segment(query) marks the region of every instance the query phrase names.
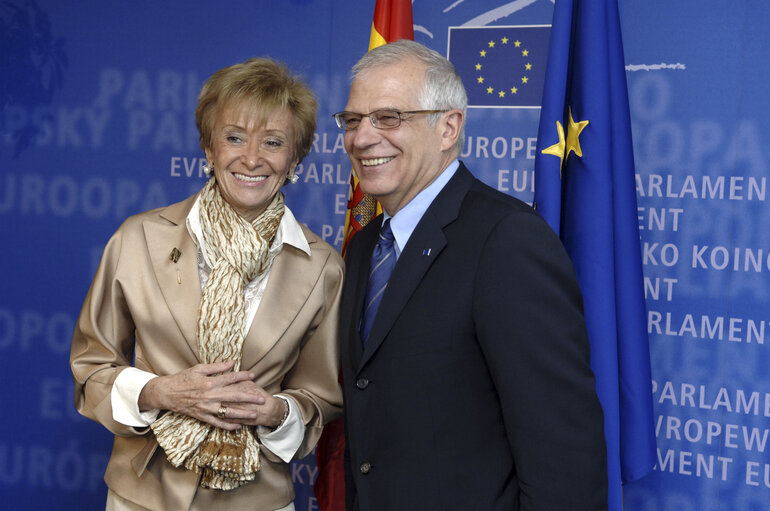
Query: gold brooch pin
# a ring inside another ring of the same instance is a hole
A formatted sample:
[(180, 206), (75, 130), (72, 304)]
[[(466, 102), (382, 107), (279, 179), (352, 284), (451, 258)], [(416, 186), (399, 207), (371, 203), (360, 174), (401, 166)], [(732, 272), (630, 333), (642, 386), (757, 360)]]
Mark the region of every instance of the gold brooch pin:
[(171, 252), (169, 258), (172, 262), (177, 263), (181, 254), (181, 252), (178, 248), (174, 247)]

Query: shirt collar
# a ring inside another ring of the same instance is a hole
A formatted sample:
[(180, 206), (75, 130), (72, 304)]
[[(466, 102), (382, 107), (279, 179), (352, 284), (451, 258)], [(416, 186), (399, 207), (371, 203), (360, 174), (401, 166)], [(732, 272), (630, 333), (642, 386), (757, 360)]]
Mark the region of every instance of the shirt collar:
[(304, 252), (310, 257), (311, 251), (309, 244), (300, 224), (297, 220), (288, 206), (284, 206), (285, 210), (281, 221), (279, 225), (278, 233), (281, 237), (283, 243), (291, 245)]
[(390, 224), (396, 243), (396, 252), (398, 256), (426, 211), (436, 197), (453, 176), (459, 167), (459, 162), (456, 158), (447, 167), (431, 184), (419, 193), (405, 206), (401, 209), (392, 217), (383, 211), (383, 223), (385, 219), (392, 218)]
[[(304, 252), (309, 256), (311, 255), (310, 247), (301, 226), (292, 213), (288, 206), (284, 206), (284, 213), (278, 227), (275, 238), (271, 246), (270, 251), (279, 250), (283, 244), (288, 244)], [(200, 222), (200, 196), (198, 196), (186, 218), (186, 224), (188, 231), (196, 244), (200, 249), (204, 242), (201, 223)], [(211, 268), (213, 266), (206, 256), (206, 250), (200, 250), (207, 265)]]

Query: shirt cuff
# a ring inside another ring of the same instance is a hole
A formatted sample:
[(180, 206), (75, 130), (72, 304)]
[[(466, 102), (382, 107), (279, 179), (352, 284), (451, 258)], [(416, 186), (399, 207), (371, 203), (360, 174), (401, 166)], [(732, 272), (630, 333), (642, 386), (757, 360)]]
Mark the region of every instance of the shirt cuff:
[(289, 409), (289, 413), (285, 421), (278, 427), (274, 430), (265, 426), (258, 426), (257, 430), (259, 438), (262, 444), (285, 462), (289, 463), (293, 458), (300, 446), (304, 438), (305, 430), (305, 426), (298, 406), (292, 397), (281, 395), (276, 395), (275, 397), (282, 398), (288, 403)]
[(116, 378), (111, 389), (111, 401), (113, 417), (115, 421), (127, 426), (136, 427), (146, 427), (156, 420), (161, 410), (157, 409), (140, 412), (138, 404), (139, 396), (143, 388), (149, 381), (158, 376), (132, 367), (124, 369)]

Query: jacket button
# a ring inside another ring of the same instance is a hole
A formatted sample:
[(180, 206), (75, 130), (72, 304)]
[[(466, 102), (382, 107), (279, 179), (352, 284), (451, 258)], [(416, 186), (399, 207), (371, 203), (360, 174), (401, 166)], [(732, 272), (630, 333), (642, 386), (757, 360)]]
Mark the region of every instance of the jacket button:
[(363, 390), (370, 384), (369, 380), (365, 378), (361, 378), (356, 381), (356, 385), (358, 389)]
[(360, 465), (360, 472), (363, 474), (368, 474), (371, 470), (371, 465), (369, 462), (365, 462)]

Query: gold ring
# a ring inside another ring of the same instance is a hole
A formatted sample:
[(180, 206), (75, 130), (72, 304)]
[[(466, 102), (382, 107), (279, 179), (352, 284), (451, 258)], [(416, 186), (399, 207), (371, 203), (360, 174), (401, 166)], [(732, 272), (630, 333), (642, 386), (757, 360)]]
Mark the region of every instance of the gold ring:
[(220, 406), (217, 412), (217, 415), (220, 419), (224, 419), (226, 417), (227, 407), (223, 405), (221, 406)]

